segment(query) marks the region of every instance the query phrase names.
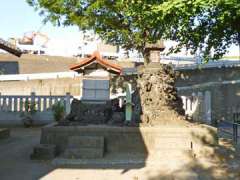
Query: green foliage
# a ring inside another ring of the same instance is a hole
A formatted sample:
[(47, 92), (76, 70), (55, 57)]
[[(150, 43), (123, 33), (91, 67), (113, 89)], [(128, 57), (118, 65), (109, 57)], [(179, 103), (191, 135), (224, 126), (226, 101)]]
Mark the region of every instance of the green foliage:
[(24, 102), (24, 105), (25, 111), (20, 114), (22, 115), (20, 115), (22, 119), (22, 121), (25, 127), (29, 127), (33, 125), (34, 121), (33, 116), (36, 112), (36, 105), (35, 103), (31, 103), (31, 102), (27, 100), (27, 101)]
[(53, 105), (52, 108), (55, 121), (59, 121), (63, 119), (64, 117), (65, 112), (65, 108), (62, 102), (60, 101), (59, 101)]
[(146, 43), (154, 43), (158, 40), (163, 39), (170, 39), (178, 42), (178, 46), (171, 51), (177, 53), (183, 46), (191, 50), (193, 54), (198, 51), (202, 52), (202, 56), (208, 61), (213, 50), (213, 58), (218, 59), (223, 55), (231, 44), (239, 44), (240, 40), (240, 5), (239, 0), (149, 0), (61, 0), (27, 0), (27, 2), (37, 10), (45, 17), (44, 21), (50, 21), (56, 25), (62, 25), (67, 26), (72, 25), (76, 25), (82, 30), (93, 30), (109, 43), (116, 45), (120, 45), (127, 49), (136, 49), (145, 55), (144, 49)]
[(26, 112), (32, 115), (36, 113), (36, 103), (31, 103), (31, 102), (27, 100), (27, 101), (24, 102), (24, 104), (25, 112)]

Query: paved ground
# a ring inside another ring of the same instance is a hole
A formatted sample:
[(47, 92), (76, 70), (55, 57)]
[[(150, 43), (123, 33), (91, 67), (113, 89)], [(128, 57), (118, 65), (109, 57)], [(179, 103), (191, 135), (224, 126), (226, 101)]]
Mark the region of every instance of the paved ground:
[(232, 179), (236, 180), (240, 179), (240, 163), (239, 159), (231, 145), (228, 141), (221, 141), (221, 145), (214, 150), (214, 154), (218, 154), (215, 156), (211, 156), (206, 153), (207, 158), (196, 158), (186, 163), (178, 159), (173, 160), (165, 159), (158, 163), (149, 165), (145, 165), (145, 167), (131, 167), (127, 166), (121, 167), (115, 167), (99, 168), (95, 167), (87, 168), (57, 168), (53, 166), (51, 162), (35, 161), (30, 160), (29, 157), (34, 145), (39, 144), (40, 132), (39, 128), (28, 129), (22, 128), (15, 128), (11, 130), (11, 138), (0, 141), (0, 180), (33, 180), (37, 179), (50, 180), (122, 180), (158, 180), (165, 179), (174, 180), (172, 179), (181, 180), (193, 180), (197, 179), (201, 180), (224, 179)]
[(34, 145), (39, 143), (40, 132), (39, 128), (30, 129), (24, 128), (16, 128), (11, 130), (11, 137), (0, 141), (0, 180), (15, 180), (19, 179), (23, 180), (38, 179), (46, 174), (53, 169), (53, 168), (49, 162), (39, 162), (30, 160), (30, 154)]

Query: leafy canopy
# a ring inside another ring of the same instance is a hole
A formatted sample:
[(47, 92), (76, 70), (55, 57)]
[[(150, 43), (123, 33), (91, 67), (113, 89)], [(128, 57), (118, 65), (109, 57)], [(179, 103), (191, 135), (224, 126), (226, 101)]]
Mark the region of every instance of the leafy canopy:
[(239, 44), (240, 40), (240, 4), (239, 0), (26, 0), (29, 4), (39, 10), (41, 15), (45, 16), (45, 21), (50, 21), (55, 24), (67, 26), (72, 25), (76, 25), (82, 30), (94, 30), (101, 38), (114, 45), (120, 45), (127, 49), (136, 49), (144, 54), (144, 48), (146, 43), (153, 43), (161, 39), (169, 39), (178, 42), (178, 46), (171, 51), (176, 53), (183, 47), (190, 49), (192, 53), (201, 52), (203, 57), (208, 60), (212, 51), (214, 60), (220, 58), (231, 44)]

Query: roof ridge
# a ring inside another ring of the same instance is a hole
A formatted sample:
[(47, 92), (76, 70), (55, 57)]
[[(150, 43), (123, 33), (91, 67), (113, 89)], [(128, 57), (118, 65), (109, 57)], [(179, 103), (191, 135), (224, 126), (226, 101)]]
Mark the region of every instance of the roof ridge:
[(109, 67), (114, 71), (120, 74), (122, 73), (122, 67), (118, 65), (108, 61), (108, 60), (102, 58), (99, 51), (94, 51), (90, 58), (87, 59), (82, 61), (78, 64), (70, 67), (70, 70), (72, 70), (76, 71), (80, 69), (81, 67), (86, 65), (90, 63), (95, 60), (97, 62), (106, 68), (110, 68)]

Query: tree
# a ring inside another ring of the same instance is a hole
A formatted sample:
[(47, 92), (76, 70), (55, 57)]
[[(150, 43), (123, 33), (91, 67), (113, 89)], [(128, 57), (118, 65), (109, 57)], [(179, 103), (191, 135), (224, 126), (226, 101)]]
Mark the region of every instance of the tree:
[(240, 3), (236, 0), (146, 0), (26, 0), (29, 4), (39, 10), (41, 15), (45, 16), (45, 22), (50, 21), (55, 24), (67, 26), (72, 25), (76, 25), (82, 30), (94, 30), (101, 38), (114, 45), (120, 45), (124, 48), (129, 49), (136, 49), (146, 57), (145, 48), (146, 43), (154, 43), (160, 39), (169, 39), (178, 42), (178, 46), (171, 50), (171, 52), (177, 52), (184, 46), (193, 53), (200, 52), (207, 62), (209, 60), (211, 52), (213, 52), (213, 58), (218, 59), (226, 52), (228, 47), (232, 44), (240, 44)]
[[(155, 43), (159, 40), (164, 39), (170, 39), (178, 42), (178, 46), (171, 51), (177, 52), (183, 47), (189, 49), (194, 53), (200, 51), (207, 62), (210, 58), (210, 55), (213, 50), (213, 58), (218, 59), (226, 52), (227, 47), (234, 43), (239, 43), (240, 4), (235, 0), (27, 0), (29, 4), (35, 7), (41, 14), (45, 16), (45, 21), (50, 21), (58, 25), (76, 25), (82, 30), (92, 30), (109, 43), (122, 46), (127, 49), (135, 49), (142, 53), (146, 63), (149, 59), (149, 51), (145, 48), (150, 44)], [(172, 68), (166, 65), (161, 65), (152, 69), (151, 64), (138, 72), (137, 87), (133, 99), (135, 105), (134, 109), (136, 120), (142, 123), (155, 125), (160, 123), (167, 124), (172, 122), (176, 124), (177, 120), (184, 120), (184, 115), (183, 106), (181, 101), (174, 86), (176, 76)], [(177, 121), (181, 123), (187, 121)]]

